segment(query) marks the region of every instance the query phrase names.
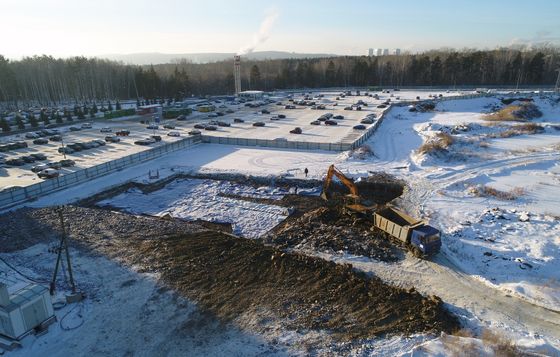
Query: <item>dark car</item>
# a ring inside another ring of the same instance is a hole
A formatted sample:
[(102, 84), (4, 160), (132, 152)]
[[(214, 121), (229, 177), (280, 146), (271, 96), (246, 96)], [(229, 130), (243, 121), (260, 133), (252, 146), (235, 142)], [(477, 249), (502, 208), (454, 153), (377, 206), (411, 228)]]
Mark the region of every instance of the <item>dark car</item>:
[(239, 118), (234, 118), (234, 123), (244, 123), (245, 121), (243, 119)]
[(266, 109), (264, 109), (260, 111), (262, 112), (260, 113), (265, 114), (270, 114), (270, 111)]
[(50, 168), (57, 169), (57, 170), (62, 168), (62, 164), (61, 166), (60, 162), (52, 162), (45, 164)]
[(349, 110), (350, 111), (354, 109), (351, 107), (345, 107), (344, 110)]
[(281, 119), (285, 119), (286, 117), (286, 115), (282, 114), (278, 114), (277, 117)]
[(114, 133), (118, 136), (129, 136), (130, 132), (129, 130), (121, 130)]
[(34, 157), (30, 155), (28, 156), (22, 156), (21, 159), (22, 160), (26, 163), (33, 163), (38, 160)]
[(312, 125), (319, 125), (322, 123), (320, 121), (316, 120), (309, 123)]
[(34, 140), (33, 139), (33, 144), (40, 145), (48, 144), (49, 140), (44, 138), (39, 138)]
[(353, 128), (353, 129), (358, 130), (365, 130), (366, 128), (366, 126), (361, 124), (357, 124), (359, 125), (355, 125)]
[(34, 157), (36, 160), (41, 161), (46, 160), (47, 158), (47, 156), (45, 154), (41, 153), (32, 153), (34, 154), (30, 154), (30, 156)]
[(360, 123), (363, 124), (373, 124), (373, 119), (369, 118), (365, 118), (361, 120)]
[(230, 127), (231, 125), (231, 124), (226, 122), (220, 121), (218, 122), (218, 126), (225, 127)]
[(67, 147), (59, 147), (57, 151), (60, 153), (69, 154), (71, 154), (75, 152), (75, 150), (71, 148), (66, 146)]
[(217, 130), (217, 126), (212, 125), (208, 125), (203, 128), (206, 130), (211, 131), (215, 131)]
[(201, 131), (196, 129), (192, 130), (187, 133), (190, 135), (201, 135)]
[(48, 140), (58, 142), (62, 141), (62, 136), (58, 135), (50, 136)]
[(69, 128), (70, 131), (80, 131), (81, 129), (82, 128), (72, 126), (72, 127)]
[(344, 119), (344, 116), (340, 115), (336, 115), (331, 118), (335, 119), (340, 120)]
[(205, 129), (207, 125), (206, 124), (198, 123), (200, 124), (195, 124), (194, 127), (196, 129)]
[(252, 124), (253, 126), (258, 127), (264, 127), (265, 125), (265, 123), (263, 122), (256, 122)]
[(166, 124), (162, 126), (164, 127), (162, 128), (167, 129), (175, 129), (175, 126), (171, 124)]
[(64, 159), (59, 161), (60, 166), (65, 167), (70, 167), (75, 166), (75, 161), (73, 160), (68, 159)]
[(155, 140), (154, 140), (150, 138), (146, 139), (141, 139), (134, 142), (134, 144), (139, 145), (149, 145), (155, 143)]
[(25, 161), (20, 158), (15, 158), (13, 159), (9, 159), (5, 161), (5, 164), (11, 166), (21, 166), (25, 165)]
[(291, 130), (290, 129), (290, 133), (295, 134), (302, 134), (302, 129), (299, 127), (297, 127), (295, 128)]
[(334, 120), (328, 119), (330, 120), (327, 120), (325, 121), (325, 125), (330, 125), (335, 126), (339, 124)]
[(86, 149), (85, 145), (80, 143), (72, 143), (65, 145), (75, 151), (81, 151), (85, 149)]
[(183, 121), (187, 120), (187, 119), (186, 115), (182, 114), (180, 115), (175, 119), (179, 121)]
[(378, 107), (376, 108), (382, 108), (380, 109), (385, 108), (388, 106), (385, 104), (380, 104), (376, 106)]
[(151, 138), (157, 142), (161, 141), (162, 140), (161, 136), (157, 135), (152, 135)]
[(48, 164), (40, 164), (32, 167), (31, 170), (32, 172), (37, 173), (46, 169), (51, 168), (52, 167)]

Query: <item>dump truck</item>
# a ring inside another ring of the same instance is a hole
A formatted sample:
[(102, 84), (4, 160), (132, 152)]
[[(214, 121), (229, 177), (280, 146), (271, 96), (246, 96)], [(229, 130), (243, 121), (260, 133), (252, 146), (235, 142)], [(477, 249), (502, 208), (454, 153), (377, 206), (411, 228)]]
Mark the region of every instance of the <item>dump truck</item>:
[(392, 206), (387, 206), (373, 213), (374, 226), (403, 242), (417, 255), (432, 255), (440, 251), (441, 244), (441, 234), (439, 230), (427, 224), (425, 221), (416, 219), (412, 217)]

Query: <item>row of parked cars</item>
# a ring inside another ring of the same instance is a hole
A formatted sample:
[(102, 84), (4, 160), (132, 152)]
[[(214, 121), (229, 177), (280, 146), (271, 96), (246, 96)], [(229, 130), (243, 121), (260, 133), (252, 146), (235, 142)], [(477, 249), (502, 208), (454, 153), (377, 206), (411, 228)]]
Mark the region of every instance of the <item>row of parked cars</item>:
[(0, 146), (0, 152), (7, 152), (15, 150), (22, 148), (27, 148), (28, 146), (28, 144), (24, 141), (16, 141), (18, 142), (13, 142), (2, 144)]
[(340, 120), (344, 119), (344, 116), (340, 115), (334, 115), (331, 113), (326, 113), (322, 115), (318, 118), (318, 119), (311, 122), (310, 124), (313, 125), (320, 125), (322, 121), (326, 125), (333, 125), (331, 126), (338, 125), (338, 124), (336, 120)]
[(18, 157), (16, 158), (12, 158), (4, 161), (4, 164), (10, 166), (22, 166), (28, 163), (33, 163), (37, 161), (42, 161), (47, 159), (46, 155), (45, 155), (41, 153), (36, 153), (28, 155)]
[(106, 142), (102, 140), (98, 139), (97, 140), (93, 140), (85, 142), (78, 142), (70, 143), (65, 146), (58, 148), (58, 152), (61, 153), (68, 154), (72, 154), (75, 152), (97, 148), (101, 146), (105, 146)]

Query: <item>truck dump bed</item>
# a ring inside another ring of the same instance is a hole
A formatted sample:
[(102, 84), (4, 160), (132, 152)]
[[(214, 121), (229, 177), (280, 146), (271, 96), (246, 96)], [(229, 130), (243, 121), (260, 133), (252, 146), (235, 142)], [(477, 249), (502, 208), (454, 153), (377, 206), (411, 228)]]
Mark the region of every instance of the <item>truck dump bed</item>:
[(378, 228), (386, 232), (404, 242), (408, 242), (410, 230), (419, 225), (423, 224), (423, 221), (414, 218), (401, 211), (391, 207), (387, 207), (375, 213), (374, 214), (374, 225)]

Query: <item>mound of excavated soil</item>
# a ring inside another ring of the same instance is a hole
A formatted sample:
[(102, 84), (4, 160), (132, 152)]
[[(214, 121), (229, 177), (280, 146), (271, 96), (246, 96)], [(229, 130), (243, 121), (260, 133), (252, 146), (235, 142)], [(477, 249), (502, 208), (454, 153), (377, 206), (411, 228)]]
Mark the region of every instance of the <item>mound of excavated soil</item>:
[(161, 272), (163, 280), (175, 289), (226, 320), (234, 319), (247, 311), (254, 311), (263, 308), (287, 320), (289, 328), (298, 329), (302, 328), (329, 331), (338, 339), (366, 338), (391, 333), (411, 334), (421, 332), (451, 331), (457, 327), (457, 321), (442, 306), (438, 297), (427, 298), (414, 291), (408, 291), (385, 284), (380, 279), (368, 277), (352, 270), (351, 265), (343, 266), (320, 259), (298, 254), (288, 254), (255, 241), (235, 238), (215, 231), (202, 234), (190, 234), (167, 239), (143, 241), (133, 245), (128, 252), (130, 263)]
[(329, 253), (343, 251), (356, 255), (361, 255), (384, 261), (398, 261), (403, 255), (401, 249), (394, 244), (383, 232), (373, 229), (372, 222), (366, 219), (344, 214), (338, 210), (322, 207), (307, 212), (297, 219), (286, 221), (263, 238), (264, 243), (276, 245), (281, 248), (295, 248), (299, 250), (305, 250), (325, 252)]
[[(350, 265), (340, 265), (317, 258), (285, 252), (258, 242), (234, 237), (223, 233), (207, 231), (195, 224), (145, 217), (138, 217), (97, 209), (66, 207), (64, 214), (72, 246), (99, 253), (141, 270), (159, 272), (162, 280), (185, 297), (195, 300), (201, 306), (226, 321), (234, 319), (243, 314), (258, 311), (270, 311), (285, 321), (286, 327), (294, 330), (303, 329), (327, 330), (339, 340), (377, 336), (389, 333), (410, 334), (429, 331), (451, 331), (458, 327), (457, 320), (443, 308), (440, 300), (435, 297), (427, 298), (414, 291), (408, 291), (385, 284), (380, 279), (368, 277), (352, 270)], [(59, 229), (58, 215), (54, 207), (35, 210), (22, 210), (0, 217), (0, 224), (9, 229), (2, 232), (1, 246), (3, 251), (18, 249), (56, 236)]]

